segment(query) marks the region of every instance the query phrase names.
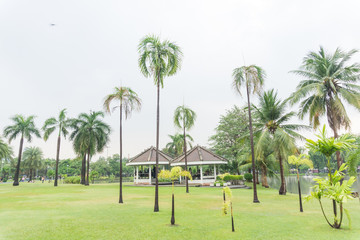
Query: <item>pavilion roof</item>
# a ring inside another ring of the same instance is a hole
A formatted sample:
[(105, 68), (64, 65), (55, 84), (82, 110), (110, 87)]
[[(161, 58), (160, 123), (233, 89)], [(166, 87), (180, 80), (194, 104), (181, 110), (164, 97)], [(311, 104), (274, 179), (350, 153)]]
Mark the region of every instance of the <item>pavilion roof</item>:
[[(130, 159), (126, 165), (128, 166), (143, 165), (155, 165), (156, 163), (156, 148), (152, 146), (151, 147), (145, 150), (141, 153)], [(159, 159), (158, 161), (159, 165), (169, 165), (170, 163), (173, 159), (169, 156), (163, 152), (159, 150)]]
[[(187, 152), (187, 164), (190, 165), (209, 165), (222, 164), (226, 164), (229, 162), (225, 159), (217, 155), (208, 149), (204, 147), (198, 145), (193, 148)], [(185, 165), (185, 155), (183, 154), (171, 162), (171, 166), (181, 166)]]

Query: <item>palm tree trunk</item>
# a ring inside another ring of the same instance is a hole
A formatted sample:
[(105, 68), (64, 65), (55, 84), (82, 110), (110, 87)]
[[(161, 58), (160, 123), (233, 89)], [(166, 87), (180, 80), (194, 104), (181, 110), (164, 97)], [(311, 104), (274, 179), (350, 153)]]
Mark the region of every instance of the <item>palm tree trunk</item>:
[[(186, 150), (187, 152), (186, 143), (186, 134), (185, 125), (185, 121), (183, 121), (184, 130), (183, 128), (184, 136), (184, 149), (183, 147), (184, 151), (185, 165), (185, 169), (186, 171), (188, 170), (187, 165), (187, 155)], [(188, 179), (186, 175), (185, 177), (186, 187), (186, 193), (189, 193)]]
[(262, 186), (266, 188), (270, 188), (269, 187), (267, 180), (267, 170), (265, 165), (263, 163), (261, 166), (261, 174), (262, 172), (261, 178)]
[(279, 194), (282, 195), (286, 195), (286, 184), (284, 174), (284, 172), (282, 158), (281, 154), (279, 154), (279, 159), (280, 171), (281, 181), (281, 185), (279, 190)]
[(33, 172), (31, 168), (30, 167), (29, 174), (29, 181), (27, 182), (31, 182), (32, 178), (32, 176)]
[(299, 198), (300, 208), (300, 212), (303, 212), (302, 200), (301, 195), (301, 189), (300, 185), (299, 172), (297, 168), (297, 174), (298, 186)]
[(158, 152), (159, 148), (159, 110), (160, 90), (160, 76), (158, 76), (157, 89), (157, 121), (156, 140), (156, 158), (155, 177), (155, 197), (154, 212), (158, 212), (159, 211), (158, 194), (158, 162), (159, 156)]
[(20, 165), (22, 156), (23, 142), (24, 140), (22, 135), (20, 142), (19, 152), (18, 156), (18, 160), (15, 174), (14, 179), (13, 187), (14, 186), (18, 186), (19, 184), (19, 179)]
[(246, 87), (247, 93), (248, 107), (249, 123), (250, 139), (251, 147), (252, 161), (252, 165), (253, 183), (253, 202), (256, 203), (260, 203), (260, 201), (258, 200), (255, 175), (255, 161), (254, 150), (253, 133), (252, 122), (251, 113), (249, 89), (248, 83)]
[(85, 175), (86, 169), (85, 171), (86, 167), (86, 153), (84, 153), (82, 161), (81, 174), (81, 184), (85, 185), (86, 180), (85, 179)]
[(58, 170), (59, 158), (60, 148), (61, 140), (61, 136), (59, 132), (59, 134), (57, 143), (57, 147), (56, 162), (56, 167), (55, 174), (56, 178), (55, 176), (54, 186), (56, 187), (58, 184)]
[[(342, 160), (340, 155), (340, 151), (337, 151), (336, 153), (337, 165), (338, 169), (339, 169), (342, 163)], [(338, 138), (338, 135), (336, 127), (334, 127), (333, 130), (334, 134), (334, 138)], [(341, 182), (342, 184), (342, 181)]]
[(123, 203), (122, 188), (122, 104), (120, 104), (120, 188), (119, 199), (119, 203)]
[(87, 165), (86, 173), (87, 171), (85, 185), (88, 186), (89, 186), (89, 171), (90, 157), (90, 146), (88, 149)]
[(256, 184), (259, 184), (259, 171), (257, 168), (256, 173)]

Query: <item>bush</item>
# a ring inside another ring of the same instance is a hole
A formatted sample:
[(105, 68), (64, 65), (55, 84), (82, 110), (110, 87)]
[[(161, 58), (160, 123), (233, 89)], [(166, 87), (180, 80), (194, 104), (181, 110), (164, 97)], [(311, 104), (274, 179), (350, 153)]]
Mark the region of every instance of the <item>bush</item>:
[(66, 177), (64, 181), (66, 184), (80, 184), (80, 176), (73, 176), (69, 177)]
[(254, 176), (250, 173), (246, 173), (245, 172), (244, 177), (247, 182), (251, 182), (253, 177)]
[(224, 182), (225, 181), (220, 180), (215, 182), (214, 181), (214, 186), (217, 186), (215, 185), (220, 183), (220, 186), (223, 186)]
[(233, 181), (242, 180), (244, 179), (243, 175), (228, 175), (224, 176), (223, 180), (226, 182)]

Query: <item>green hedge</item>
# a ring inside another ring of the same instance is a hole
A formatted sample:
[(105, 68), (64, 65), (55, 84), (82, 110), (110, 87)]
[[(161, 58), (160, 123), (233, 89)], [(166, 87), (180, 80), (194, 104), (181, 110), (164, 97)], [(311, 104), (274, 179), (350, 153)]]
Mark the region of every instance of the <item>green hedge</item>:
[(223, 180), (227, 182), (229, 181), (236, 180), (244, 180), (244, 176), (242, 175), (226, 175)]
[(65, 183), (68, 184), (80, 184), (80, 176), (72, 176), (70, 177), (66, 177), (64, 180)]

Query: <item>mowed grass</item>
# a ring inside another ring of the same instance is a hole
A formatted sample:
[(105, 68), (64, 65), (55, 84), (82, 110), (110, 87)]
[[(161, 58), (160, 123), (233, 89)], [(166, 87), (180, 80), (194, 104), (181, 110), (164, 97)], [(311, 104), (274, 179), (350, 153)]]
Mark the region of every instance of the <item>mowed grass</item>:
[[(175, 208), (176, 226), (170, 226), (171, 203), (171, 187), (160, 187), (160, 212), (153, 213), (154, 197), (154, 187), (146, 187), (124, 186), (124, 204), (118, 204), (118, 184), (92, 185), (88, 187), (77, 185), (70, 185), (62, 184), (55, 189), (50, 183), (20, 183), (20, 187), (14, 187), (10, 184), (0, 184), (0, 239), (34, 239), (39, 240), (46, 239), (327, 239), (360, 239), (360, 204), (358, 199), (350, 201), (344, 206), (350, 210), (353, 228), (349, 229), (348, 222), (345, 218), (342, 230), (336, 230), (329, 227), (322, 216), (318, 203), (313, 201), (304, 204), (304, 213), (299, 212), (298, 199), (297, 195), (290, 194), (280, 197), (275, 189), (266, 189), (259, 187), (258, 193), (261, 204), (252, 204), (252, 190), (242, 189), (233, 189), (234, 220), (236, 232), (231, 232), (231, 216), (222, 216), (221, 210), (222, 204), (222, 193), (220, 188), (190, 188), (190, 194), (185, 194), (185, 187), (175, 187), (176, 210)], [(327, 207), (330, 214), (330, 210), (330, 203)]]

